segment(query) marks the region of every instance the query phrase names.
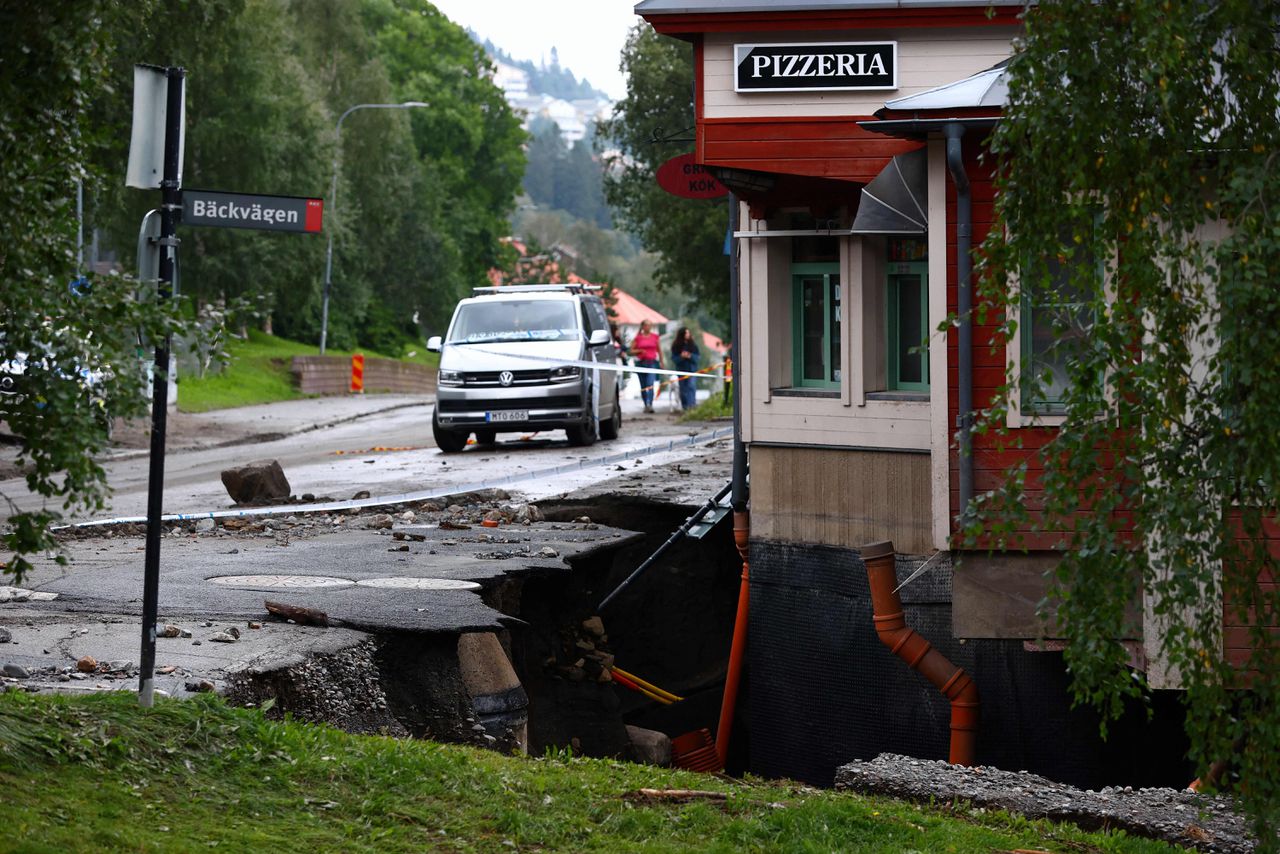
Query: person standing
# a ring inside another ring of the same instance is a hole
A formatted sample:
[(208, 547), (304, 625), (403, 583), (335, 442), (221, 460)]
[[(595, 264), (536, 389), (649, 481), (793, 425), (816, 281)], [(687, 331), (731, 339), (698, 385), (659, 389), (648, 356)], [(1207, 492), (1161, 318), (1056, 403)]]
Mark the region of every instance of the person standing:
[[(651, 322), (647, 320), (641, 322), (640, 328), (632, 342), (631, 349), (636, 358), (636, 366), (641, 369), (647, 368), (655, 369), (660, 367), (660, 347), (659, 336), (653, 332)], [(639, 379), (641, 386), (641, 394), (645, 412), (652, 413), (654, 397), (656, 389), (657, 375), (640, 370)]]
[[(677, 332), (671, 348), (671, 356), (676, 370), (690, 372), (697, 371), (701, 352), (693, 339), (691, 330), (686, 327)], [(696, 377), (681, 377), (679, 381), (679, 396), (681, 409), (687, 411), (696, 405)]]

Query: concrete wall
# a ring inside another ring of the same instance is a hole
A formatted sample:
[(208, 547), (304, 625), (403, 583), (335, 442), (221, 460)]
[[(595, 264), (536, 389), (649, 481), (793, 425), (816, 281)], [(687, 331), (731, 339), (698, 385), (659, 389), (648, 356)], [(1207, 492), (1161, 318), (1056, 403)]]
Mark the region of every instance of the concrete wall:
[[(428, 367), (386, 359), (366, 358), (364, 365), (364, 391), (368, 393), (434, 394), (436, 390), (436, 371)], [(351, 357), (323, 356), (294, 356), (291, 368), (296, 383), (303, 394), (325, 395), (350, 393)]]

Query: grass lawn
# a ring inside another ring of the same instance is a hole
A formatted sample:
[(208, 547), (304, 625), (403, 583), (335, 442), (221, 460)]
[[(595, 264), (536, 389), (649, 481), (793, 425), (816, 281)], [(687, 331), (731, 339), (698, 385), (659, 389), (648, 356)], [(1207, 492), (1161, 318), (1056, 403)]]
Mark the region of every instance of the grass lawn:
[[(1176, 850), (1159, 843), (957, 807), (922, 807), (781, 783), (726, 779), (565, 754), (528, 758), (420, 741), (348, 735), (330, 728), (268, 720), (261, 711), (230, 708), (215, 696), (179, 701), (158, 698), (155, 709), (141, 710), (130, 693), (67, 697), (10, 692), (0, 696), (0, 781), (5, 803), (0, 850), (24, 852), (131, 851), (478, 852), (541, 851), (662, 852), (674, 851), (1007, 852), (1019, 849), (1059, 852), (1151, 852)], [(687, 803), (648, 800), (637, 792), (642, 788), (707, 790), (726, 794), (723, 800), (699, 798)]]
[[(233, 340), (228, 349), (232, 360), (223, 372), (202, 378), (191, 376), (179, 378), (179, 408), (189, 413), (294, 399), (302, 396), (295, 387), (290, 369), (292, 358), (297, 355), (319, 355), (315, 345), (291, 341), (250, 329), (248, 341)], [(399, 360), (438, 367), (438, 354), (426, 352), (424, 345), (411, 355)], [(352, 352), (328, 349), (326, 355), (350, 357)], [(370, 350), (361, 350), (367, 358), (388, 358)]]

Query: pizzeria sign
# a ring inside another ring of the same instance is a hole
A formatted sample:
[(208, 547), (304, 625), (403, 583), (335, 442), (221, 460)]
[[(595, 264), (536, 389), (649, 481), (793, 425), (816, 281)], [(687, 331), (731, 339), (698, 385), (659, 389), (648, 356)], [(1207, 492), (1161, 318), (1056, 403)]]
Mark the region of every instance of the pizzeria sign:
[(823, 91), (897, 89), (897, 42), (875, 42), (735, 44), (734, 48), (735, 92), (759, 92)]

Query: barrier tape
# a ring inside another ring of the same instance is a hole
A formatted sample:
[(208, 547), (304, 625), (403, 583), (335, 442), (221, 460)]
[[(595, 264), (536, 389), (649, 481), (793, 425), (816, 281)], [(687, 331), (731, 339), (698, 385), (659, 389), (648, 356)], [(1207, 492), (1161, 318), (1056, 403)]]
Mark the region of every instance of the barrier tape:
[[(501, 487), (558, 474), (566, 474), (599, 466), (615, 465), (628, 460), (707, 443), (732, 435), (732, 428), (720, 428), (712, 431), (590, 460), (583, 460), (542, 470), (454, 487), (373, 498), (303, 504), (280, 505), (267, 507), (179, 514), (163, 514), (159, 520), (167, 522), (297, 514), (374, 507), (429, 500), (470, 492)], [(57, 528), (85, 528), (121, 524), (147, 523), (147, 516), (134, 516), (75, 523)]]
[(625, 364), (611, 363), (601, 363), (583, 360), (566, 360), (540, 356), (491, 350), (473, 345), (466, 345), (468, 349), (490, 355), (557, 366), (570, 366), (623, 373), (648, 374), (658, 376), (667, 376), (673, 378), (642, 387), (641, 391), (652, 390), (659, 394), (668, 385), (681, 379), (703, 377), (725, 363), (719, 362), (694, 372), (657, 368), (647, 368)]

